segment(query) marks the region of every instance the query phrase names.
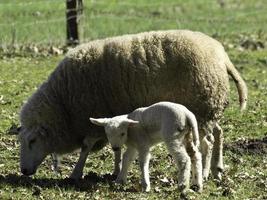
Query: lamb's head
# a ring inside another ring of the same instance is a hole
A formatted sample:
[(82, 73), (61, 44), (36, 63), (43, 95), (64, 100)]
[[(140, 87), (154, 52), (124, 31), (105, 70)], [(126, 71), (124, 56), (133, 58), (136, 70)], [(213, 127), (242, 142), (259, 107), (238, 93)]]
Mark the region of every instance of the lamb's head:
[(29, 176), (29, 175), (33, 175), (36, 171), (38, 167), (49, 153), (47, 150), (49, 149), (49, 143), (47, 140), (47, 134), (46, 130), (42, 127), (35, 128), (31, 128), (29, 129), (22, 126), (19, 131), (20, 153), (20, 166), (22, 174)]
[(111, 118), (100, 118), (98, 119), (90, 118), (90, 121), (94, 124), (98, 125), (99, 126), (104, 126), (107, 137), (111, 145), (113, 150), (116, 151), (120, 150), (121, 147), (126, 143), (128, 132), (128, 128), (135, 125), (139, 123), (138, 121), (133, 121), (135, 120), (128, 119), (126, 115), (121, 115), (123, 116), (118, 116)]

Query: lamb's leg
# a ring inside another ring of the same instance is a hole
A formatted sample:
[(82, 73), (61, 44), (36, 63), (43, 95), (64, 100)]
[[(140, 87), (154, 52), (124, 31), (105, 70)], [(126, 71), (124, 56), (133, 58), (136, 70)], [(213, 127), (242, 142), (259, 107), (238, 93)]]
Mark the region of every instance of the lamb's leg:
[(207, 180), (208, 179), (211, 163), (212, 152), (214, 140), (214, 138), (212, 134), (207, 134), (206, 137), (205, 135), (201, 141), (201, 145), (202, 161), (203, 171), (202, 176), (203, 174), (203, 180)]
[(142, 174), (142, 178), (141, 182), (142, 186), (142, 190), (145, 192), (149, 192), (150, 190), (150, 186), (149, 169), (149, 165), (150, 157), (149, 149), (143, 149), (139, 151), (139, 161), (140, 167)]
[(121, 169), (121, 150), (116, 150), (118, 151), (114, 151), (115, 159), (115, 161), (114, 164), (115, 162), (114, 166), (115, 164), (114, 168), (113, 175), (118, 176), (119, 173)]
[(214, 142), (214, 146), (212, 154), (211, 167), (212, 174), (214, 178), (221, 180), (222, 176), (223, 168), (223, 131), (219, 125), (217, 122), (213, 130)]
[(125, 184), (127, 179), (127, 175), (128, 169), (131, 163), (135, 158), (137, 153), (136, 149), (132, 147), (128, 147), (126, 151), (123, 156), (122, 163), (122, 168), (116, 180), (116, 183)]
[(70, 176), (71, 179), (75, 179), (76, 180), (81, 178), (83, 174), (83, 169), (88, 155), (90, 151), (94, 145), (97, 141), (97, 140), (90, 138), (86, 138), (83, 143), (83, 145), (81, 149), (80, 156), (77, 163), (76, 163), (75, 167)]
[(173, 157), (178, 167), (179, 172), (178, 179), (178, 188), (181, 192), (185, 192), (189, 187), (190, 175), (191, 163), (190, 158), (187, 153), (186, 149), (182, 141), (179, 140), (174, 138), (169, 139), (165, 141), (168, 149), (170, 153)]
[(193, 189), (196, 191), (201, 192), (203, 188), (202, 170), (202, 161), (201, 154), (198, 148), (199, 147), (196, 147), (192, 141), (193, 140), (186, 140), (187, 147), (187, 151), (191, 159), (192, 167), (192, 179)]

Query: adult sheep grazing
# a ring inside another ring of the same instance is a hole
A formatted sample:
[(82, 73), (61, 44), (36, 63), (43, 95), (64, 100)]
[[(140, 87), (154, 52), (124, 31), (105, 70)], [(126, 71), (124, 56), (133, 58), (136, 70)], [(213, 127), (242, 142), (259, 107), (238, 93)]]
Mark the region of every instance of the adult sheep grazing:
[[(20, 164), (22, 173), (26, 175), (34, 174), (37, 168), (48, 154), (52, 153), (61, 154), (70, 152), (81, 147), (80, 157), (70, 177), (77, 179), (81, 177), (85, 161), (89, 152), (100, 149), (108, 142), (103, 129), (88, 123), (88, 116), (97, 117), (109, 117), (129, 112), (139, 107), (147, 106), (160, 101), (169, 101), (179, 103), (184, 105), (195, 114), (199, 123), (204, 178), (208, 177), (211, 155), (213, 149), (212, 170), (215, 177), (219, 177), (222, 167), (222, 131), (217, 122), (221, 117), (224, 109), (228, 103), (229, 83), (228, 73), (232, 76), (238, 89), (241, 108), (244, 109), (246, 105), (247, 95), (246, 85), (230, 61), (224, 49), (220, 43), (204, 34), (185, 30), (172, 30), (168, 31), (156, 31), (97, 40), (77, 47), (69, 52), (50, 76), (28, 100), (22, 108), (20, 115), (21, 127), (19, 138), (21, 143)], [(115, 174), (119, 172), (119, 165), (120, 155), (116, 154), (115, 159)], [(215, 138), (215, 148), (212, 148)]]

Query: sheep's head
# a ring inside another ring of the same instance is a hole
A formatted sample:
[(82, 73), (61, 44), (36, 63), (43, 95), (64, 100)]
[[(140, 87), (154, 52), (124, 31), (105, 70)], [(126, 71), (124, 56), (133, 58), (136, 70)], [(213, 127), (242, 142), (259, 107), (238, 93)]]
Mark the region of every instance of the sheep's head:
[(48, 149), (47, 135), (46, 130), (41, 127), (28, 129), (22, 126), (18, 132), (19, 136), (20, 148), (20, 166), (22, 174), (29, 176), (34, 174), (39, 166), (48, 154), (47, 148)]
[(98, 119), (90, 118), (90, 121), (94, 124), (98, 125), (99, 126), (104, 126), (107, 137), (111, 145), (113, 150), (116, 151), (120, 150), (121, 147), (126, 143), (128, 132), (128, 128), (135, 125), (139, 123), (138, 121), (133, 121), (135, 120), (128, 119), (126, 115), (121, 115), (123, 116), (118, 116), (111, 118), (100, 118)]

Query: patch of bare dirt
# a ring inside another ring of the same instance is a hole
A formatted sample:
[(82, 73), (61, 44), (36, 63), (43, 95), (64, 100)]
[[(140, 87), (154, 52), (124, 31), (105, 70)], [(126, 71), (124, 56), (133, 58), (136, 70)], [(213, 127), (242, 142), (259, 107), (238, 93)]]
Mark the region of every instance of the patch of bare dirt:
[(267, 136), (266, 136), (261, 139), (241, 139), (231, 143), (225, 144), (224, 148), (226, 149), (224, 150), (229, 150), (234, 153), (241, 154), (246, 154), (244, 153), (253, 154), (266, 154), (267, 156)]

